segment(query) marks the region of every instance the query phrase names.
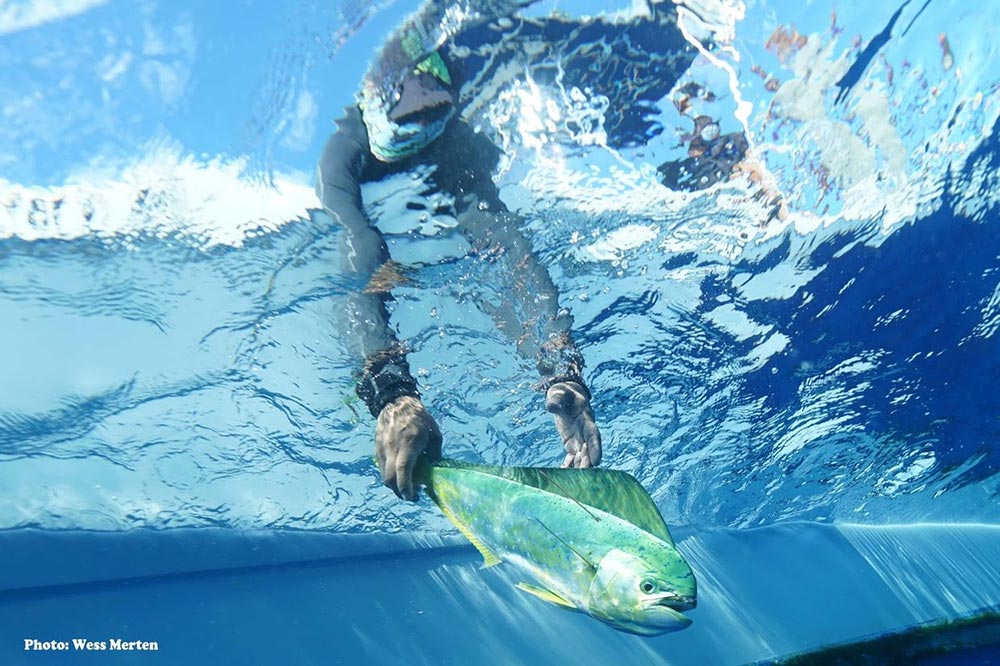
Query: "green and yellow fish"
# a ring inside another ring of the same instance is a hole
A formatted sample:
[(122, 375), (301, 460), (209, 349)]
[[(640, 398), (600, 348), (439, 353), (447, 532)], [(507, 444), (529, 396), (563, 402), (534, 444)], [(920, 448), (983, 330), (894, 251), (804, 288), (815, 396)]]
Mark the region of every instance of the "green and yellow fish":
[(534, 579), (516, 587), (539, 598), (570, 610), (581, 611), (622, 631), (648, 636), (684, 629), (692, 623), (682, 612), (696, 606), (696, 581), (691, 569), (676, 547), (654, 502), (634, 477), (624, 472), (602, 469), (561, 469), (487, 466), (446, 460), (419, 468), (419, 480), (427, 486), (429, 496), (482, 554), (487, 567), (507, 561)]

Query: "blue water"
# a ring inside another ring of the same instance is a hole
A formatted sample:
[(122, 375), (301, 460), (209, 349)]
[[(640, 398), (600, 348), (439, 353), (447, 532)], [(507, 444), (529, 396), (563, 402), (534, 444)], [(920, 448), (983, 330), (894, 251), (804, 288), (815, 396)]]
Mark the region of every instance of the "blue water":
[[(752, 142), (754, 175), (691, 194), (660, 186), (654, 167), (684, 153), (681, 137), (691, 126), (668, 95), (656, 104), (644, 141), (620, 144), (601, 127), (584, 137), (556, 121), (572, 115), (602, 118), (602, 90), (588, 90), (581, 101), (545, 82), (543, 67), (525, 67), (475, 119), (507, 152), (498, 183), (571, 311), (604, 441), (604, 465), (633, 472), (650, 492), (668, 523), (697, 530), (765, 528), (801, 521), (867, 525), (1000, 522), (1000, 382), (999, 81), (995, 68), (1000, 6), (932, 1), (873, 7), (865, 2), (772, 2), (695, 3), (721, 36), (720, 47), (697, 58), (682, 82), (699, 81), (717, 95), (705, 108), (726, 132), (746, 131)], [(403, 504), (381, 485), (371, 461), (373, 421), (353, 394), (354, 359), (340, 340), (337, 323), (346, 295), (361, 286), (338, 270), (339, 229), (317, 207), (311, 188), (316, 159), (340, 109), (349, 102), (375, 46), (416, 5), (412, 3), (230, 2), (66, 3), (20, 0), (0, 14), (0, 446), (0, 530), (89, 530), (207, 527), (335, 533), (427, 533), (451, 530), (432, 506)], [(462, 254), (446, 219), (426, 219), (405, 206), (420, 193), (395, 183), (369, 189), (369, 198), (386, 217), (391, 253), (409, 266), (412, 284), (397, 290), (392, 322), (414, 350), (409, 359), (452, 457), (497, 464), (558, 464), (561, 445), (533, 385), (536, 372), (476, 304), (498, 300), (507, 286), (490, 261)], [(777, 194), (784, 204), (780, 216), (764, 201)], [(529, 12), (544, 16), (554, 3), (539, 3)]]

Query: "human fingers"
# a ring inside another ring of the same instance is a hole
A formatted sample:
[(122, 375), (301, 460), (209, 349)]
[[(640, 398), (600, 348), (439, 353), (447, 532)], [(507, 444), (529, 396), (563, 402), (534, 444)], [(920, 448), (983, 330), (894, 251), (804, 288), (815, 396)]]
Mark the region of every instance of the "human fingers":
[(561, 466), (563, 468), (569, 468), (573, 467), (573, 463), (575, 458), (575, 454), (571, 453), (567, 453)]
[(392, 487), (387, 478), (393, 476), (393, 472), (394, 462), (390, 465), (390, 458), (394, 459), (395, 451), (393, 447), (389, 446), (389, 439), (382, 428), (377, 428), (375, 439), (375, 455), (377, 464), (379, 469), (379, 473), (384, 485)]
[(590, 466), (590, 460), (587, 448), (587, 444), (578, 428), (573, 428), (572, 434), (564, 440), (564, 446), (567, 453), (564, 466), (575, 468)]
[(562, 467), (579, 468), (587, 468), (592, 466), (586, 445), (584, 447), (567, 454)]
[(380, 470), (382, 478), (383, 485), (392, 490), (397, 496), (401, 496), (397, 483), (397, 451), (391, 447), (385, 447), (385, 461)]
[(377, 430), (375, 438), (375, 455), (376, 461), (379, 471), (381, 477), (384, 477), (385, 473), (386, 449), (383, 436)]
[(415, 447), (409, 447), (396, 456), (395, 477), (398, 490), (397, 495), (408, 501), (416, 501), (416, 494), (413, 482), (413, 469), (420, 451)]
[(602, 458), (602, 440), (600, 432), (595, 423), (592, 420), (584, 429), (584, 438), (586, 445), (590, 466), (598, 466)]
[(572, 423), (561, 428), (557, 424), (557, 429), (563, 437), (564, 447), (567, 453), (576, 454), (579, 452), (582, 442), (579, 431)]

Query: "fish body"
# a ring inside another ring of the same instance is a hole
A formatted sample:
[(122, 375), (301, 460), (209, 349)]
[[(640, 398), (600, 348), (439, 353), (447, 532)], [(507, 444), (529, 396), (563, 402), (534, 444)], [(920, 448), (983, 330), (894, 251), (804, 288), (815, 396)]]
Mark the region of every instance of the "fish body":
[(483, 555), (486, 567), (508, 561), (533, 580), (519, 584), (518, 588), (564, 608), (584, 612), (621, 630), (642, 635), (654, 635), (685, 628), (692, 622), (679, 611), (695, 607), (696, 582), (690, 567), (678, 551), (654, 503), (635, 478), (623, 472), (601, 469), (557, 469), (484, 466), (454, 461), (443, 461), (424, 468), (421, 475), (432, 499)]

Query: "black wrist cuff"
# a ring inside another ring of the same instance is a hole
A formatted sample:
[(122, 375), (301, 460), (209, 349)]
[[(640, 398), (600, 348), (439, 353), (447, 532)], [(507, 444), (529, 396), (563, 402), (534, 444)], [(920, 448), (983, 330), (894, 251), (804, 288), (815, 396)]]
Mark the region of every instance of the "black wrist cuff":
[(400, 347), (374, 354), (366, 360), (365, 367), (358, 380), (356, 390), (358, 396), (368, 407), (372, 415), (377, 418), (384, 407), (393, 401), (404, 396), (420, 397), (417, 384), (410, 374), (404, 351)]
[(582, 370), (584, 366), (584, 358), (567, 334), (563, 334), (551, 339), (541, 346), (536, 356), (536, 367), (539, 373), (543, 378), (556, 376), (561, 377), (582, 377)]

